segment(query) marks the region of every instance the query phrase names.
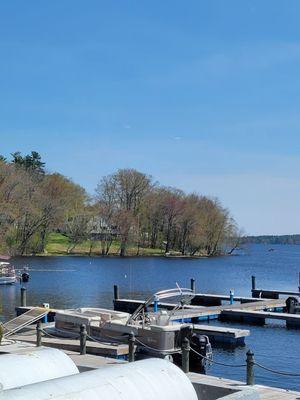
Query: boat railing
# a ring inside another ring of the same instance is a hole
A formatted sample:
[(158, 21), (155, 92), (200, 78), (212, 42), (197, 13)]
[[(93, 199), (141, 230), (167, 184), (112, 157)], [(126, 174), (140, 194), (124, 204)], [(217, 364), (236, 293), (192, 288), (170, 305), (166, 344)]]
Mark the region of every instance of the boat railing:
[(164, 290), (157, 292), (149, 297), (145, 302), (141, 304), (131, 316), (128, 320), (127, 324), (129, 324), (137, 319), (141, 313), (143, 313), (146, 308), (153, 302), (158, 302), (165, 299), (178, 297), (179, 301), (174, 305), (174, 309), (176, 310), (182, 307), (186, 304), (189, 304), (194, 297), (196, 293), (192, 290), (187, 288), (181, 288), (178, 284), (176, 288)]

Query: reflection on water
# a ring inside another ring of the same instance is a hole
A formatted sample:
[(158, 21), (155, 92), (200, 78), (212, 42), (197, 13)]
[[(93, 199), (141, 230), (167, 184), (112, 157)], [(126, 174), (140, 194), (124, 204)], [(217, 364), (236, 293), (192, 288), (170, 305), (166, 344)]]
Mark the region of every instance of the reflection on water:
[[(127, 258), (49, 257), (18, 258), (14, 260), (15, 267), (22, 269), (26, 264), (30, 269), (30, 280), (27, 284), (27, 305), (37, 305), (47, 302), (53, 307), (66, 308), (85, 306), (104, 307), (112, 308), (113, 284), (119, 284), (121, 297), (145, 298), (158, 290), (174, 287), (177, 281), (181, 286), (189, 287), (191, 277), (195, 278), (197, 291), (211, 293), (228, 293), (231, 288), (238, 295), (250, 296), (251, 275), (257, 276), (257, 286), (262, 288), (294, 290), (298, 290), (298, 275), (300, 268), (300, 246), (272, 246), (276, 250), (270, 253), (267, 246), (253, 245), (238, 256), (202, 259)], [(239, 364), (244, 363), (246, 350), (251, 347), (258, 361), (274, 368), (289, 371), (300, 372), (299, 346), (300, 342), (300, 331), (287, 329), (279, 322), (273, 323), (264, 327), (230, 324), (234, 327), (250, 329), (252, 334), (247, 338), (245, 347), (234, 349), (214, 348), (214, 358), (222, 362)], [(20, 284), (0, 287), (1, 317), (5, 320), (14, 316), (14, 307), (20, 303)], [(274, 375), (262, 370), (256, 370), (256, 381), (260, 383), (300, 390), (299, 378), (291, 378)], [(227, 368), (213, 365), (209, 373), (234, 379), (245, 380), (245, 370), (238, 368)], [(210, 323), (220, 325), (219, 320)]]

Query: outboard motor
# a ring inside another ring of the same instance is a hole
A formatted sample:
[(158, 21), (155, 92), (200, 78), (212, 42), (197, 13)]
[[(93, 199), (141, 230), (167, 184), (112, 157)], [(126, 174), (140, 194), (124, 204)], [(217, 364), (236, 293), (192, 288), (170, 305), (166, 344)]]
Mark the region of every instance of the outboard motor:
[(21, 278), (22, 282), (28, 282), (29, 280), (29, 274), (27, 272), (23, 272), (21, 275)]
[(295, 314), (300, 314), (300, 297), (289, 297), (286, 301), (286, 309), (288, 313)]
[(196, 372), (200, 373), (205, 374), (207, 368), (210, 364), (210, 360), (212, 360), (212, 350), (210, 342), (208, 337), (204, 335), (200, 335), (194, 333), (191, 338), (190, 341), (191, 350), (190, 355), (190, 360), (191, 368)]

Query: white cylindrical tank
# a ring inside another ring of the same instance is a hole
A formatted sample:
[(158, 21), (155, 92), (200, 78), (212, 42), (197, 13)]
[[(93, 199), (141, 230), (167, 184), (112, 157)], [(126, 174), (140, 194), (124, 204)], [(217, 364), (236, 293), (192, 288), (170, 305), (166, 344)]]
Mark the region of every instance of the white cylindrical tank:
[(0, 388), (4, 390), (48, 380), (58, 378), (69, 375), (73, 375), (79, 373), (78, 369), (72, 359), (63, 352), (56, 349), (43, 347), (28, 348), (17, 353), (3, 354), (0, 355)]
[(75, 376), (71, 376), (25, 386), (21, 388), (5, 391), (0, 394), (0, 400), (68, 400), (145, 400), (197, 400), (197, 395), (190, 381), (187, 377), (180, 369), (170, 362), (160, 359), (148, 359), (128, 364), (117, 365), (82, 373)]

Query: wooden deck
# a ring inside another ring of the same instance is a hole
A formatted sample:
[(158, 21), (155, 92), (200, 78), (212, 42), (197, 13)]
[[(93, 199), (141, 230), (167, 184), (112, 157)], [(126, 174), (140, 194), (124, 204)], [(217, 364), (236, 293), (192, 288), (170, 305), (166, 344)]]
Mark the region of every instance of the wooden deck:
[(233, 344), (243, 344), (246, 337), (250, 335), (250, 331), (245, 329), (236, 329), (228, 327), (223, 327), (215, 326), (211, 325), (193, 324), (193, 332), (208, 336), (212, 340), (215, 342)]
[(264, 299), (268, 298), (277, 299), (281, 296), (279, 295), (290, 296), (300, 296), (300, 292), (298, 291), (275, 290), (262, 289), (258, 289), (254, 288), (256, 289), (252, 289), (252, 297), (255, 298), (259, 298)]
[[(249, 388), (245, 383), (238, 381), (215, 377), (213, 376), (194, 373), (189, 373), (188, 375), (193, 384), (198, 383), (204, 385), (215, 387), (223, 388), (229, 391), (236, 391), (237, 389), (242, 390)], [(249, 386), (257, 390), (260, 396), (260, 400), (296, 400), (300, 399), (300, 392), (292, 391), (278, 388), (274, 388), (266, 386), (260, 385)]]
[(203, 308), (197, 307), (193, 309), (178, 310), (172, 315), (171, 320), (190, 319), (208, 319), (212, 316), (217, 317), (225, 310), (230, 310), (234, 309), (243, 310), (265, 310), (272, 309), (281, 308), (285, 306), (285, 299), (268, 299), (268, 300), (252, 302), (253, 303), (234, 304), (230, 305), (230, 304), (212, 307), (207, 307)]
[[(188, 377), (194, 385), (196, 384), (203, 385), (204, 392), (209, 385), (214, 391), (214, 388), (223, 388), (228, 392), (235, 392), (238, 390), (244, 390), (249, 387), (243, 382), (207, 375), (195, 373), (188, 373)], [(82, 355), (75, 351), (69, 350), (63, 350), (67, 355), (71, 357), (81, 372), (99, 368), (105, 368), (106, 366), (126, 362), (122, 360), (90, 354)], [(251, 387), (258, 391), (261, 400), (296, 400), (300, 399), (300, 392), (271, 387), (260, 385), (255, 385)], [(9, 344), (5, 343), (3, 351), (6, 353), (16, 353), (25, 351), (26, 349), (35, 348), (34, 344), (27, 342), (17, 342)], [(16, 336), (23, 337), (23, 335), (14, 335)]]
[[(87, 340), (86, 351), (89, 354), (105, 356), (118, 358), (119, 357), (125, 357), (128, 353), (128, 344), (119, 344), (102, 342), (98, 342)], [(66, 351), (70, 351), (79, 352), (79, 339), (71, 339), (67, 338), (51, 337), (43, 336), (42, 341), (42, 345), (47, 347), (51, 347), (59, 349)], [(36, 336), (35, 327), (30, 327), (26, 329), (26, 331), (9, 337), (14, 340), (22, 341), (23, 343), (34, 344), (36, 343)]]
[[(211, 294), (203, 293), (198, 293), (192, 300), (191, 305), (185, 305), (185, 309), (192, 309), (196, 307), (203, 306), (217, 306), (222, 305), (222, 302), (225, 301), (230, 302), (230, 295)], [(145, 303), (145, 300), (127, 299), (114, 299), (114, 310), (132, 313), (137, 309), (140, 305)], [(251, 303), (259, 301), (263, 301), (263, 299), (259, 300), (255, 298), (251, 297), (238, 296), (234, 296), (234, 302), (245, 303)], [(176, 303), (168, 302), (160, 302), (159, 304), (160, 308), (163, 308), (169, 310), (173, 309)], [(149, 306), (153, 306), (152, 302)]]
[(270, 319), (283, 320), (286, 322), (288, 327), (296, 327), (300, 328), (300, 314), (293, 314), (277, 312), (246, 310), (242, 310), (238, 309), (236, 310), (223, 310), (221, 314), (222, 319), (231, 320), (240, 320), (244, 321), (248, 319), (249, 321), (261, 320), (264, 324), (266, 319)]

